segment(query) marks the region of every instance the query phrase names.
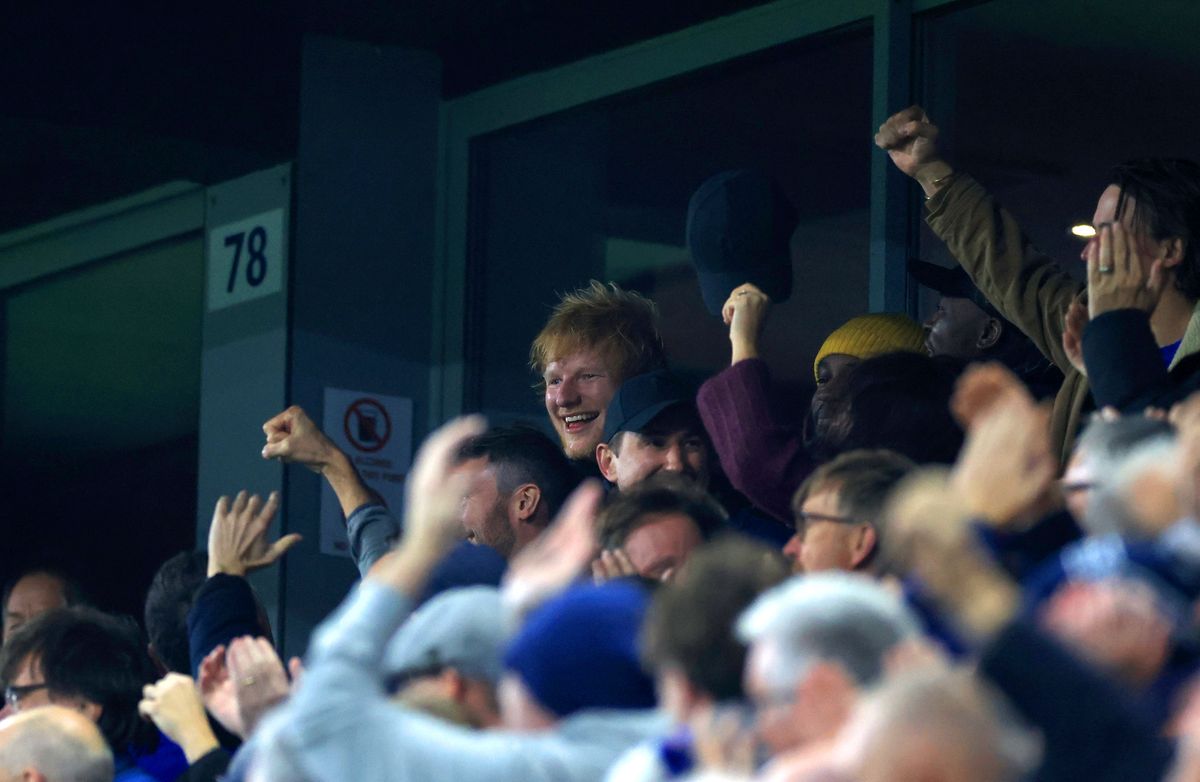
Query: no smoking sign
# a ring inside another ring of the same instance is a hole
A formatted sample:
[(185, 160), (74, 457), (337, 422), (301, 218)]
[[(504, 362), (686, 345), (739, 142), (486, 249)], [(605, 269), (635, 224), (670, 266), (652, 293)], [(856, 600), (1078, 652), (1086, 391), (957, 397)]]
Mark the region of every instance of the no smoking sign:
[(365, 397), (355, 401), (347, 408), (343, 421), (343, 431), (348, 443), (360, 452), (371, 453), (379, 451), (386, 446), (391, 435), (391, 419), (385, 407), (373, 398)]
[[(413, 407), (411, 399), (362, 391), (325, 388), (323, 429), (351, 459), (365, 483), (382, 497), (397, 518), (402, 518), (404, 481), (411, 464)], [(321, 502), (321, 552), (345, 556), (349, 551), (343, 515), (336, 497), (327, 484), (323, 484)]]

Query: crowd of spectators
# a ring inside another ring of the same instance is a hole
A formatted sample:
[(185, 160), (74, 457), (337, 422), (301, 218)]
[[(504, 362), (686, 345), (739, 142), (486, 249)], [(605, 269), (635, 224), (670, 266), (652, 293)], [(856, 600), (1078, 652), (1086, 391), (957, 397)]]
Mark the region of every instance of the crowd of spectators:
[(0, 780), (256, 780), (261, 782), (766, 780), (772, 782), (1200, 781), (1200, 190), (1200, 166), (1186, 160), (1146, 159), (1117, 166), (1095, 209), (1083, 283), (1037, 250), (1007, 209), (938, 152), (938, 127), (916, 106), (880, 126), (875, 144), (925, 192), (926, 221), (960, 265), (952, 269), (914, 261), (909, 271), (942, 298), (925, 327), (901, 313), (864, 314), (834, 328), (813, 360), (813, 399), (783, 398), (759, 348), (770, 310), (791, 293), (793, 214), (768, 176), (742, 171), (717, 174), (693, 196), (686, 233), (707, 307), (729, 327), (730, 365), (694, 389), (671, 369), (653, 301), (599, 280), (563, 295), (530, 347), (530, 365), (548, 417), (540, 426), (491, 426), (478, 415), (449, 420), (422, 443), (407, 479), (404, 508), (390, 508), (305, 410), (293, 406), (265, 422), (262, 456), (319, 472), (340, 503), (360, 581), (313, 635), (303, 658), (281, 659), (264, 609), (246, 576), (277, 564), (300, 539), (269, 534), (281, 502), (242, 491), (216, 502), (206, 549), (164, 561), (147, 592), (143, 624), (97, 610), (68, 573), (32, 567), (4, 588), (0, 676), (6, 693), (0, 731)]

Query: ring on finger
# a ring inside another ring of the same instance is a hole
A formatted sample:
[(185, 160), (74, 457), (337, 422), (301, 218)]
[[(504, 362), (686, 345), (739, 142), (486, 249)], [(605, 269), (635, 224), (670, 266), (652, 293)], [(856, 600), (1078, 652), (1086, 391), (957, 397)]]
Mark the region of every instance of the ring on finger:
[(1114, 270), (1112, 266), (1100, 266), (1098, 271), (1105, 274), (1112, 273)]

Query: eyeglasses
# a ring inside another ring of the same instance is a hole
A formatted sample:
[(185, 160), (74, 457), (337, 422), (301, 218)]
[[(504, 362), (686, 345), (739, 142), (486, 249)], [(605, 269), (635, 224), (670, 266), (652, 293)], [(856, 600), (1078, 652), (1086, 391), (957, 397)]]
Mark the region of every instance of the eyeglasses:
[(857, 523), (856, 520), (848, 517), (828, 515), (801, 511), (797, 514), (797, 521), (805, 523), (813, 521), (826, 521), (836, 523)]
[(5, 702), (12, 710), (18, 710), (20, 701), (28, 695), (39, 690), (47, 688), (49, 685), (45, 683), (18, 686), (10, 685), (4, 689), (4, 698)]
[(843, 524), (853, 524), (860, 523), (856, 520), (848, 517), (830, 515), (800, 511), (796, 514), (795, 523), (796, 532), (802, 534), (809, 524), (822, 521)]

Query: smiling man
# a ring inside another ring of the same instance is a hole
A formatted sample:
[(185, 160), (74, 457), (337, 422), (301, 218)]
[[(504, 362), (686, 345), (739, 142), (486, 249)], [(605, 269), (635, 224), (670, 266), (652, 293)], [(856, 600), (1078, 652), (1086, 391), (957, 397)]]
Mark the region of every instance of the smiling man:
[(581, 470), (589, 474), (595, 474), (594, 451), (603, 436), (605, 411), (616, 390), (626, 378), (665, 367), (665, 358), (655, 305), (641, 295), (623, 290), (615, 285), (592, 281), (588, 287), (564, 295), (530, 349), (531, 368), (540, 376), (547, 414), (567, 457), (578, 463)]
[(480, 469), (479, 477), (463, 499), (461, 517), (467, 541), (492, 547), (508, 560), (545, 529), (577, 482), (577, 476), (563, 455), (545, 435), (529, 427), (494, 427), (468, 443), (459, 455), (461, 468)]
[(707, 487), (710, 475), (711, 448), (694, 402), (694, 398), (669, 371), (662, 370), (632, 377), (621, 385), (607, 408), (604, 425), (604, 439), (596, 447), (596, 458), (601, 474), (621, 492), (661, 472), (676, 473), (695, 482), (702, 489)]

